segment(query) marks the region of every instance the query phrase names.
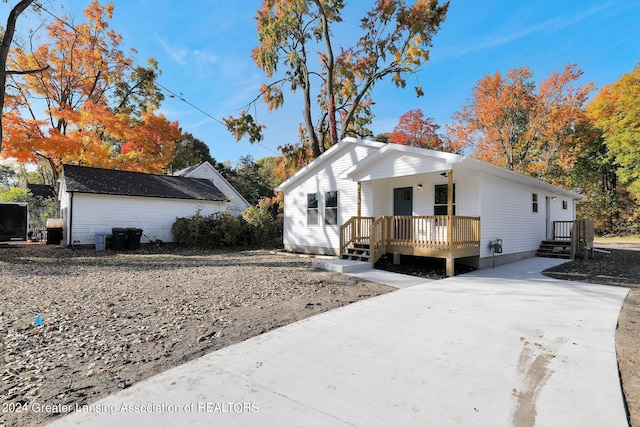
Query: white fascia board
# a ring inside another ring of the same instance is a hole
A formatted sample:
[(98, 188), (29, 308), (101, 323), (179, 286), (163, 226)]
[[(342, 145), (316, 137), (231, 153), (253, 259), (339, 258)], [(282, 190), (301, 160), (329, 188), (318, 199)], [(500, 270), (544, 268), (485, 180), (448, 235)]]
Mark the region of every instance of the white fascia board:
[(347, 137), (335, 145), (330, 148), (310, 163), (301, 169), (274, 189), (278, 192), (286, 192), (287, 188), (293, 185), (300, 180), (317, 169), (322, 167), (325, 163), (329, 161), (344, 148), (352, 144), (367, 146), (375, 148), (379, 148), (385, 145), (384, 143), (351, 137)]

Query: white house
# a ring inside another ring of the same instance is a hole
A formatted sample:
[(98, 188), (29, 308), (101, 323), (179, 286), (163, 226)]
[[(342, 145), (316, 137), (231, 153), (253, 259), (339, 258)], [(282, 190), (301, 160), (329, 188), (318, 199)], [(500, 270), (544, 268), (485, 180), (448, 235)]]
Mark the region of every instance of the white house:
[(285, 207), (284, 244), (288, 251), (349, 256), (373, 262), (386, 253), (447, 258), (447, 272), (452, 274), (454, 258), (479, 269), (533, 256), (543, 240), (552, 238), (554, 225), (560, 227), (575, 219), (575, 202), (583, 197), (579, 194), (466, 156), (418, 148), (351, 138), (346, 138), (327, 151), (278, 187), (276, 191), (284, 192)]
[(186, 177), (206, 179), (210, 181), (226, 196), (230, 203), (229, 211), (232, 215), (237, 216), (250, 206), (249, 202), (208, 162), (201, 163), (201, 164), (183, 169), (173, 173), (173, 175)]
[(143, 230), (142, 242), (160, 240), (164, 242), (173, 242), (171, 228), (176, 218), (194, 215), (198, 211), (205, 215), (226, 211), (236, 215), (249, 205), (225, 179), (216, 172), (210, 164), (206, 163), (180, 175), (160, 175), (68, 165), (64, 165), (60, 181), (59, 196), (61, 214), (63, 221), (63, 245), (86, 245), (95, 243), (95, 233), (102, 232), (110, 233), (112, 228), (139, 228)]

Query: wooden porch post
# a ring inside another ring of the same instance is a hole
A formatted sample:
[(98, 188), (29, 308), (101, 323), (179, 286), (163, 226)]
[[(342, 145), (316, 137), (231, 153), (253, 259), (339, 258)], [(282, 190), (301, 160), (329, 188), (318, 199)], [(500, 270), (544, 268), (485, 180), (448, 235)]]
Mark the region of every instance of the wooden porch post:
[(360, 217), (361, 217), (361, 202), (362, 196), (361, 198), (362, 186), (360, 180), (357, 184), (357, 216)]
[(447, 175), (448, 179), (448, 197), (447, 201), (448, 207), (448, 215), (453, 215), (453, 172), (454, 171), (450, 170)]
[(453, 172), (454, 171), (450, 170), (447, 175), (448, 179), (448, 183), (447, 190), (448, 188), (447, 211), (448, 216), (447, 219), (447, 236), (449, 248), (449, 252), (446, 259), (446, 276), (450, 277), (454, 276), (454, 260), (453, 233), (454, 222), (453, 207)]
[(361, 215), (361, 183), (362, 182), (358, 181), (357, 186), (357, 218), (356, 223), (357, 231), (357, 235), (360, 236), (362, 232)]
[(454, 272), (454, 259), (452, 254), (448, 254), (450, 255), (446, 258), (446, 277), (452, 277), (455, 275)]

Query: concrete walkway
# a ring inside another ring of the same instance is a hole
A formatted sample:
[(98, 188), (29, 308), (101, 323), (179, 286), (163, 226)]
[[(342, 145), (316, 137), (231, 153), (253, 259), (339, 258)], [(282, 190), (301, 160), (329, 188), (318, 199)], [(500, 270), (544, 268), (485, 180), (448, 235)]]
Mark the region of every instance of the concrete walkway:
[(98, 426), (173, 426), (177, 425), (272, 426), (437, 426), (627, 426), (627, 422), (618, 375), (614, 341), (617, 318), (628, 289), (553, 280), (539, 273), (560, 261), (535, 258), (504, 266), (408, 287), (309, 318), (220, 350), (170, 370), (84, 408), (58, 421), (55, 426), (85, 425)]

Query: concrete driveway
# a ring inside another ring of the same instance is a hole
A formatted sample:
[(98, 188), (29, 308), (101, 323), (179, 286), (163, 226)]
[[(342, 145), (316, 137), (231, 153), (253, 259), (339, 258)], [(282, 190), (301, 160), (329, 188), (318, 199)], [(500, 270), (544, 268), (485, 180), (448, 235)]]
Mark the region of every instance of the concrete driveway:
[(628, 289), (553, 280), (539, 273), (560, 261), (535, 258), (508, 265), (452, 278), (420, 284), (324, 313), (220, 350), (146, 380), (64, 418), (53, 425), (129, 426), (219, 425), (232, 426), (343, 426), (437, 426), (626, 426), (627, 422), (618, 375), (614, 339), (617, 318)]

